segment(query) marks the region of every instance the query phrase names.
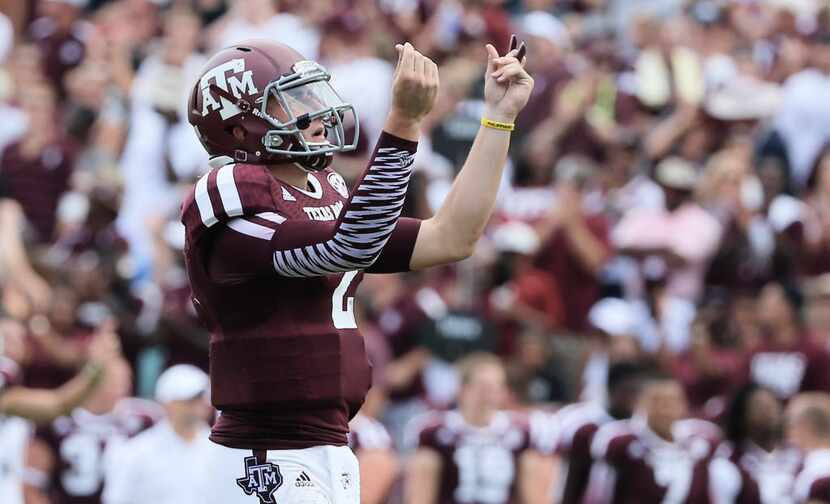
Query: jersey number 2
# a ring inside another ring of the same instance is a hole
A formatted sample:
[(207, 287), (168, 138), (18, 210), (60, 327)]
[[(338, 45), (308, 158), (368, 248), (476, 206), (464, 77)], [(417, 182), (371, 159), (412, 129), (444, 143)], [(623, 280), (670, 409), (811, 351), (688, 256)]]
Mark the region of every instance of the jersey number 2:
[[(338, 329), (356, 329), (357, 327), (354, 315), (354, 297), (346, 297), (346, 294), (351, 284), (359, 273), (358, 271), (349, 271), (344, 273), (340, 282), (333, 292), (332, 297), (332, 319), (334, 327)], [(345, 299), (345, 310), (344, 307), (344, 297)]]

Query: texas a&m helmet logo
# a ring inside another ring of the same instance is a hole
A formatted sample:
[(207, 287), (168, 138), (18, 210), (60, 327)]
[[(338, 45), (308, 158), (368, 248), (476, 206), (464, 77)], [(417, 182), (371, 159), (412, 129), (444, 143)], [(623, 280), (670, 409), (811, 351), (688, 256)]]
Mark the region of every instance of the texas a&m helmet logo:
[(276, 504), (272, 497), (274, 493), (283, 483), (283, 478), (278, 465), (268, 462), (261, 464), (257, 464), (257, 458), (253, 456), (245, 458), (244, 462), (245, 466), (245, 477), (236, 479), (237, 486), (240, 486), (247, 495), (252, 495), (256, 494), (261, 503), (272, 504)]
[(214, 97), (209, 87), (213, 84), (237, 98), (242, 98), (242, 94), (254, 95), (259, 92), (253, 80), (253, 74), (251, 70), (245, 70), (245, 60), (241, 58), (236, 58), (208, 70), (201, 78), (199, 83), (202, 97), (202, 108), (201, 113), (204, 117), (210, 112), (218, 109), (223, 120), (236, 115), (242, 112), (236, 104), (232, 103), (224, 97)]

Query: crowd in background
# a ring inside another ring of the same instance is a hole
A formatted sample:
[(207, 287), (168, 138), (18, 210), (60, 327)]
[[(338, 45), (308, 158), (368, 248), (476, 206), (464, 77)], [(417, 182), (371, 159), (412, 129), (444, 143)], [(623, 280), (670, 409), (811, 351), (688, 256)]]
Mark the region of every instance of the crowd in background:
[[(830, 477), (830, 456), (810, 455), (817, 447), (830, 447), (830, 5), (825, 0), (29, 0), (0, 2), (0, 368), (14, 366), (26, 388), (55, 389), (74, 377), (100, 333), (115, 334), (123, 355), (122, 371), (108, 369), (104, 381), (121, 379), (89, 410), (110, 411), (115, 397), (154, 398), (199, 437), (201, 407), (179, 390), (194, 391), (197, 368), (208, 370), (208, 333), (198, 324), (183, 265), (182, 197), (208, 168), (207, 156), (187, 122), (186, 98), (207, 55), (246, 38), (265, 37), (291, 46), (328, 68), (333, 86), (361, 117), (359, 150), (338, 156), (332, 166), (352, 182), (362, 171), (385, 120), (394, 65), (394, 43), (407, 40), (440, 65), (440, 96), (425, 125), (404, 214), (427, 219), (444, 199), (478, 129), (482, 110), (484, 43), (493, 42), (503, 51), (512, 32), (528, 41), (528, 68), (536, 83), (529, 105), (519, 118), (495, 215), (473, 257), (453, 267), (397, 275), (366, 275), (354, 304), (374, 368), (374, 386), (354, 430), (372, 459), (365, 465), (387, 471), (363, 488), (377, 495), (375, 502), (398, 502), (408, 491), (400, 484), (410, 465), (413, 475), (430, 475), (424, 450), (440, 451), (438, 435), (428, 425), (435, 412), (457, 408), (462, 414), (503, 409), (528, 417), (528, 448), (539, 461), (508, 472), (496, 464), (487, 470), (509, 481), (536, 470), (545, 484), (520, 490), (542, 502), (602, 502), (607, 497), (584, 489), (614, 489), (618, 502), (707, 502), (695, 499), (699, 462), (705, 460), (709, 478), (703, 486), (735, 489), (723, 502), (806, 502), (805, 472)], [(624, 500), (625, 484), (637, 479), (635, 453), (648, 452), (651, 434), (669, 442), (661, 454), (665, 471), (686, 473), (667, 461), (683, 459), (695, 476), (677, 486), (671, 474), (652, 475), (658, 491), (645, 500)], [(52, 468), (63, 449), (48, 450), (49, 431), (61, 426), (39, 425), (36, 436), (17, 451)], [(26, 502), (71, 502), (55, 496), (48, 482), (52, 470), (30, 471)], [(138, 419), (156, 419), (165, 415), (151, 402), (136, 399), (127, 408)], [(456, 502), (504, 503), (498, 492), (456, 494)], [(166, 392), (158, 378), (164, 370), (176, 365), (182, 376)], [(645, 448), (615, 449), (622, 432), (635, 437)], [(97, 479), (63, 486), (99, 491), (104, 472)], [(714, 446), (702, 456), (687, 438)]]

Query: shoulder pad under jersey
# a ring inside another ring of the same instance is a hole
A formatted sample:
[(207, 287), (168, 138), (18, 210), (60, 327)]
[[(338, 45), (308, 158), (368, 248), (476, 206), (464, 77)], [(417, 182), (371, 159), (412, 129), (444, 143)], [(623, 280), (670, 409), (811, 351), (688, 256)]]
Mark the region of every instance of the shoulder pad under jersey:
[(212, 170), (199, 179), (184, 201), (182, 208), (182, 222), (185, 226), (188, 241), (193, 244), (207, 231), (217, 224), (226, 222), (236, 217), (252, 215), (263, 212), (276, 211), (275, 195), (279, 189), (279, 185), (264, 166), (244, 164), (229, 164)]

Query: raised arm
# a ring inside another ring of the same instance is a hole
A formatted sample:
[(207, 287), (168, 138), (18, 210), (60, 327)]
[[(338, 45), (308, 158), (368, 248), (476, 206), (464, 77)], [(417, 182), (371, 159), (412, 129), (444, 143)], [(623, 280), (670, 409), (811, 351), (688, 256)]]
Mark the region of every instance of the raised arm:
[(108, 324), (96, 334), (90, 346), (90, 359), (86, 366), (73, 378), (57, 389), (34, 389), (13, 386), (4, 390), (0, 389), (0, 414), (25, 418), (37, 423), (46, 423), (60, 416), (68, 413), (87, 399), (99, 384), (104, 372), (104, 364), (120, 353), (117, 336)]
[[(370, 268), (378, 258), (397, 227), (405, 199), (422, 119), (432, 108), (438, 89), (438, 67), (408, 44), (398, 46), (399, 58), (392, 89), (392, 107), (374, 153), (365, 172), (356, 185), (339, 219), (333, 223), (288, 220), (273, 212), (250, 217), (241, 217), (230, 221), (216, 239), (209, 267), (211, 278), (222, 283), (272, 271), (282, 276), (295, 277), (310, 277)], [(414, 226), (417, 234), (417, 223), (410, 222), (405, 227), (410, 229)], [(239, 254), (250, 256), (248, 261), (239, 260)]]
[(465, 163), (457, 177), (449, 194), (435, 216), (422, 222), (410, 264), (411, 269), (419, 269), (460, 260), (470, 256), (492, 213), (507, 157), (512, 128), (518, 114), (525, 106), (533, 88), (533, 80), (523, 67), (526, 61), (524, 43), (518, 48), (515, 36), (511, 40), (511, 50), (504, 56), (500, 56), (492, 44), (486, 46), (488, 60), (485, 78), (485, 109), (483, 121), (488, 123), (479, 130)]

